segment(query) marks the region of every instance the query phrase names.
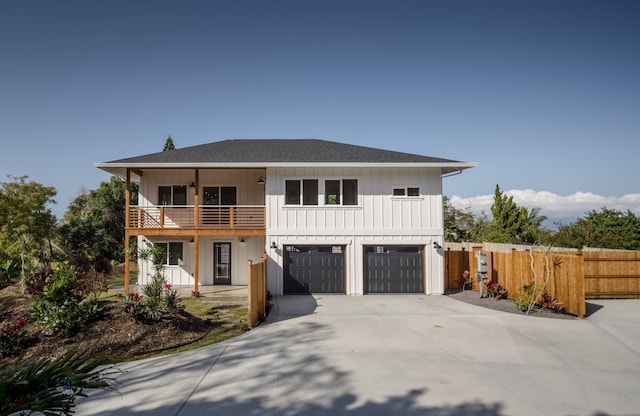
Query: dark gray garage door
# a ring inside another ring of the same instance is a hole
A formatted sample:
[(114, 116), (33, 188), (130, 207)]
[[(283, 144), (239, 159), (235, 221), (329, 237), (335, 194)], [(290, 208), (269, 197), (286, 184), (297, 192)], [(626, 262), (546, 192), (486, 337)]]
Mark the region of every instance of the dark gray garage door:
[(364, 246), (364, 285), (365, 293), (424, 293), (424, 246)]
[(284, 294), (313, 293), (344, 293), (344, 246), (320, 246), (284, 245)]

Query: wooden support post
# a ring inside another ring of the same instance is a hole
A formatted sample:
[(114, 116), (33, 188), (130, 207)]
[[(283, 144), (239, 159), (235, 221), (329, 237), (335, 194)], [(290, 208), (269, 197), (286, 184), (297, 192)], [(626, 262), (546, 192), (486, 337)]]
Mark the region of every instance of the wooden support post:
[(194, 239), (194, 292), (199, 292), (199, 234), (195, 234)]
[(130, 236), (128, 230), (129, 226), (130, 204), (130, 195), (131, 189), (130, 185), (131, 175), (130, 169), (126, 169), (126, 179), (125, 202), (125, 240), (124, 242), (125, 256), (124, 275), (125, 273), (124, 288), (125, 294), (129, 294), (130, 271), (129, 264), (130, 260), (129, 256), (130, 252), (130, 243), (129, 245)]
[(130, 247), (129, 241), (130, 237), (128, 232), (125, 232), (125, 237), (124, 246), (125, 254), (124, 275), (124, 290), (125, 294), (129, 294), (130, 273), (130, 269), (129, 265), (130, 261), (129, 255)]
[(255, 314), (254, 296), (253, 295), (255, 290), (253, 276), (253, 267), (252, 260), (248, 259), (248, 269), (247, 273), (248, 279), (248, 288), (247, 293), (248, 297), (247, 301), (248, 311), (248, 325), (251, 329), (254, 326)]
[(197, 168), (195, 171), (195, 185), (194, 206), (194, 226), (196, 229), (199, 228), (199, 171)]

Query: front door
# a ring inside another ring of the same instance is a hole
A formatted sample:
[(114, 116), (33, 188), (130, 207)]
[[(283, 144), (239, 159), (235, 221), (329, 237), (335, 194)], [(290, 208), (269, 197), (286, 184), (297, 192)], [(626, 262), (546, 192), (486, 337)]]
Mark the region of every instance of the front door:
[(214, 285), (231, 285), (231, 243), (214, 243)]

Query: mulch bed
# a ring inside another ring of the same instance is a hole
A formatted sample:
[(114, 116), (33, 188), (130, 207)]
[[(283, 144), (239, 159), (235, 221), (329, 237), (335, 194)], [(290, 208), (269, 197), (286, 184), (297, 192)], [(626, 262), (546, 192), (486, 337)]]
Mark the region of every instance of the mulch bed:
[(527, 316), (560, 319), (577, 319), (577, 317), (567, 313), (557, 312), (547, 309), (536, 308), (528, 315), (518, 309), (516, 305), (512, 300), (506, 299), (497, 300), (494, 298), (488, 297), (480, 298), (480, 294), (478, 291), (468, 290), (463, 291), (455, 291), (447, 292), (446, 295), (456, 300), (487, 308), (490, 309)]

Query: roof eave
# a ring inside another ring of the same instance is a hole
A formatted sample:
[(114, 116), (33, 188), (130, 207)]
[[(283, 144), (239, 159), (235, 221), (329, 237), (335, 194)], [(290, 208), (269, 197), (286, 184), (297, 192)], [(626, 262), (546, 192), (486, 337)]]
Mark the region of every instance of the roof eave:
[(446, 174), (471, 168), (477, 166), (478, 162), (411, 162), (407, 163), (397, 162), (383, 163), (379, 162), (371, 163), (351, 163), (301, 162), (269, 162), (265, 163), (255, 162), (213, 163), (207, 162), (197, 163), (110, 163), (94, 163), (94, 166), (105, 171), (117, 176), (124, 177), (126, 174), (126, 169), (136, 169), (140, 170), (149, 169), (189, 169), (238, 168), (248, 168), (307, 167), (369, 167), (392, 168), (439, 168), (442, 174)]

